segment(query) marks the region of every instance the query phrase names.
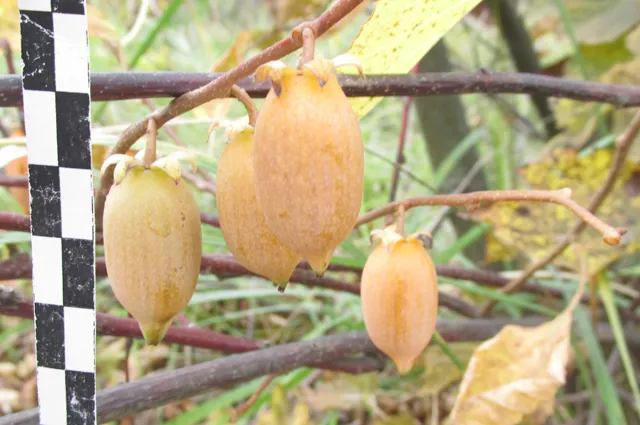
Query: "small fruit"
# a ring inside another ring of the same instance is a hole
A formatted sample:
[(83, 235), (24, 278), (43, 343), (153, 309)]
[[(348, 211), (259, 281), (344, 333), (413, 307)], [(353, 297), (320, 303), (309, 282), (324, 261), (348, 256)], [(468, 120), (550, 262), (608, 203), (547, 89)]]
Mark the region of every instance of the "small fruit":
[(374, 344), (394, 361), (400, 374), (408, 373), (415, 360), (426, 347), (435, 331), (438, 305), (437, 276), (434, 265), (422, 242), (423, 234), (415, 234), (405, 238), (391, 227), (381, 231), (372, 231), (372, 238), (381, 240), (370, 255), (364, 267), (361, 282), (361, 303), (364, 320), (367, 331)]
[(112, 289), (119, 302), (137, 321), (148, 344), (155, 345), (161, 341), (174, 318), (186, 307), (194, 292), (200, 269), (202, 246), (200, 217), (198, 205), (193, 195), (181, 180), (181, 168), (177, 160), (181, 155), (170, 156), (156, 160), (148, 169), (140, 160), (145, 151), (140, 151), (135, 158), (125, 155), (113, 155), (104, 162), (102, 172), (115, 163), (114, 182), (106, 199), (103, 220), (103, 232), (106, 266)]
[(284, 290), (293, 271), (301, 259), (296, 253), (281, 243), (267, 226), (261, 207), (256, 198), (256, 194), (253, 161), (253, 127), (248, 126), (236, 130), (232, 129), (228, 132), (228, 140), (218, 165), (216, 179), (216, 197), (219, 219), (223, 235), (229, 249), (238, 262), (251, 271), (269, 279), (278, 286), (280, 291)]
[(360, 210), (364, 179), (364, 150), (358, 119), (337, 80), (334, 67), (349, 64), (358, 65), (354, 58), (339, 57), (332, 61), (317, 58), (302, 66), (300, 72), (277, 61), (265, 64), (256, 71), (256, 81), (270, 79), (273, 86), (266, 97), (255, 125), (254, 144), (254, 164), (257, 198), (264, 213), (266, 222), (277, 238), (309, 262), (316, 274), (323, 275), (336, 248), (352, 231)]

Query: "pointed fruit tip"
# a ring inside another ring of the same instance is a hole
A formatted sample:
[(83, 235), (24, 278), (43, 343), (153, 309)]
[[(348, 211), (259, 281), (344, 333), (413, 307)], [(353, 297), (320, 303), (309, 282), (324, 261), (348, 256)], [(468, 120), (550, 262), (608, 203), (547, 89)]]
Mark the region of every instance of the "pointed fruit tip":
[(139, 324), (141, 330), (144, 338), (147, 345), (154, 346), (158, 345), (162, 341), (172, 322), (172, 320), (170, 320), (163, 324), (152, 323), (150, 324)]
[(398, 370), (398, 373), (401, 375), (407, 374), (413, 367), (414, 361), (414, 359), (410, 358), (401, 358), (396, 359), (393, 359), (394, 363), (395, 363)]
[(271, 282), (276, 288), (278, 292), (283, 293), (284, 293), (285, 290), (288, 284), (288, 281), (276, 280), (271, 280)]

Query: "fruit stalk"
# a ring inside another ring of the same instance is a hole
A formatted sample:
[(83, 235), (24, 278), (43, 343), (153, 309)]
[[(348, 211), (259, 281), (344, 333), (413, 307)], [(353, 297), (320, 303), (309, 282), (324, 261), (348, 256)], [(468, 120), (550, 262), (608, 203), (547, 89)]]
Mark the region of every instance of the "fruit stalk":
[(315, 56), (315, 41), (316, 39), (315, 34), (311, 27), (307, 26), (303, 26), (298, 30), (302, 40), (302, 49), (299, 67), (300, 70), (303, 65), (313, 60)]
[(248, 113), (249, 124), (252, 128), (256, 126), (255, 125), (258, 115), (258, 110), (253, 100), (246, 91), (237, 85), (234, 84), (230, 91), (231, 95), (232, 95), (244, 105)]
[(147, 129), (147, 141), (143, 159), (143, 163), (146, 168), (149, 168), (156, 159), (156, 150), (157, 128), (157, 122), (153, 119), (149, 119)]

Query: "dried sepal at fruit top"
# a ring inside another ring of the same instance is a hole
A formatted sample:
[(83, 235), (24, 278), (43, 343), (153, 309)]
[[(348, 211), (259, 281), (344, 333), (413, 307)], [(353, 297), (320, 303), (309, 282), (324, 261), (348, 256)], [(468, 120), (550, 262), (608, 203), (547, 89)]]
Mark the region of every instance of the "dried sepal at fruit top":
[[(121, 154), (111, 155), (106, 159), (101, 168), (101, 175), (112, 165), (115, 165), (114, 170), (114, 184), (118, 184), (123, 180), (130, 169), (136, 167), (144, 167), (143, 159), (145, 154), (145, 150), (141, 150), (133, 156)], [(192, 156), (188, 153), (179, 151), (158, 159), (149, 165), (151, 169), (160, 169), (164, 171), (178, 184), (182, 175), (182, 167), (179, 160), (188, 160), (194, 173), (197, 169), (197, 165)]]
[(363, 270), (361, 281), (361, 306), (366, 329), (374, 344), (394, 361), (400, 374), (407, 373), (428, 344), (435, 330), (437, 317), (438, 301), (437, 274), (433, 263), (425, 247), (431, 245), (431, 236), (427, 233), (416, 233), (407, 237), (396, 231), (395, 226), (391, 226), (385, 229), (372, 232), (371, 239), (377, 245), (368, 258)]
[(181, 179), (180, 159), (190, 159), (185, 153), (177, 153), (158, 159), (146, 168), (142, 161), (144, 150), (134, 157), (123, 155), (113, 155), (103, 164), (102, 172), (115, 163), (114, 182), (106, 198), (103, 219), (103, 232), (106, 266), (112, 289), (119, 302), (137, 321), (148, 344), (154, 345), (160, 342), (174, 319), (186, 306), (193, 295), (200, 269), (202, 245), (199, 209), (195, 197)]
[(332, 78), (336, 78), (335, 70), (340, 67), (351, 66), (355, 67), (359, 72), (361, 76), (364, 76), (362, 67), (358, 59), (348, 54), (344, 54), (331, 59), (326, 59), (319, 56), (298, 68), (287, 66), (284, 62), (277, 60), (268, 62), (258, 67), (254, 75), (254, 81), (259, 82), (270, 80), (277, 95), (279, 96), (282, 88), (283, 81), (288, 77), (304, 76), (317, 78), (316, 79), (321, 88)]
[(335, 66), (353, 65), (361, 69), (353, 57), (338, 57), (332, 61), (321, 58), (312, 59), (298, 69), (289, 67), (278, 61), (267, 63), (258, 69), (254, 77), (258, 81), (269, 79), (273, 86), (266, 97), (255, 125), (254, 144), (254, 162), (257, 198), (264, 212), (267, 225), (280, 240), (309, 262), (316, 274), (323, 275), (336, 248), (352, 231), (360, 210), (364, 180), (364, 151), (358, 119), (337, 80)]
[(277, 285), (279, 291), (284, 292), (291, 275), (301, 258), (275, 236), (266, 224), (263, 212), (256, 198), (255, 178), (253, 164), (253, 128), (248, 125), (236, 125), (227, 126), (227, 143), (218, 164), (216, 175), (216, 200), (221, 229), (228, 248), (236, 260), (250, 271), (267, 278)]

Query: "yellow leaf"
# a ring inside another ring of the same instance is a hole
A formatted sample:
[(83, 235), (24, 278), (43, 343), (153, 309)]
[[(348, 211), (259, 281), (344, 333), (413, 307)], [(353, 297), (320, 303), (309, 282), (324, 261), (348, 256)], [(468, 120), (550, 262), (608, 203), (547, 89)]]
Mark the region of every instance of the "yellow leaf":
[[(481, 1), (479, 0), (378, 0), (373, 13), (363, 26), (347, 53), (359, 59), (362, 64), (365, 74), (406, 74), (430, 50), (433, 45), (473, 8)], [(360, 119), (369, 112), (382, 98), (352, 98), (351, 102), (357, 115)], [(356, 73), (350, 69), (344, 73)]]
[[(546, 256), (575, 224), (576, 217), (564, 207), (553, 204), (532, 202), (506, 202), (493, 204), (471, 211), (469, 215), (473, 220), (489, 223), (493, 226), (492, 237), (507, 247), (522, 254), (531, 260), (537, 260)], [(640, 249), (640, 241), (637, 236), (640, 224), (637, 218), (640, 213), (640, 164), (628, 160), (610, 193), (598, 210), (598, 216), (607, 222), (629, 230), (619, 245), (611, 246), (604, 244), (599, 233), (588, 226), (576, 241), (588, 251), (588, 273), (595, 273), (624, 256), (630, 255)], [(573, 190), (573, 199), (581, 205), (587, 205), (592, 197), (600, 188), (608, 175), (613, 155), (612, 149), (600, 149), (581, 157), (574, 149), (556, 149), (551, 156), (529, 165), (520, 171), (531, 189), (551, 190), (569, 187)], [(572, 249), (568, 248), (552, 263), (573, 270), (578, 270), (577, 259)]]
[(91, 4), (86, 4), (86, 8), (88, 31), (88, 35), (91, 37), (96, 37), (105, 40), (115, 40), (118, 34), (116, 28), (104, 18), (104, 16), (97, 7)]
[(485, 242), (486, 249), (485, 250), (485, 255), (484, 262), (488, 265), (500, 261), (509, 261), (514, 260), (517, 256), (517, 252), (516, 252), (508, 246), (502, 243), (493, 233), (489, 233), (486, 237)]
[(541, 415), (550, 414), (550, 406), (558, 389), (565, 384), (567, 366), (573, 353), (570, 343), (570, 335), (573, 311), (584, 290), (585, 278), (567, 308), (554, 319), (536, 327), (506, 326), (494, 337), (480, 345), (473, 354), (461, 383), (456, 401), (448, 419), (448, 423), (458, 425), (516, 425), (526, 418), (539, 420)]
[[(461, 371), (451, 363), (451, 359), (445, 355), (441, 348), (436, 345), (431, 345), (427, 347), (423, 356), (416, 361), (416, 366), (424, 366), (425, 372), (420, 378), (423, 383), (418, 391), (416, 395), (420, 397), (438, 396), (445, 389), (461, 379), (463, 375)], [(467, 363), (470, 359), (474, 351), (478, 346), (479, 342), (455, 342), (447, 344), (451, 350), (463, 363)]]
[(352, 376), (342, 374), (337, 379), (331, 380), (326, 379), (311, 388), (302, 389), (302, 396), (307, 403), (315, 410), (324, 411), (330, 409), (350, 410), (371, 403), (376, 390), (379, 388), (379, 374), (375, 372)]
[(381, 420), (377, 420), (371, 425), (415, 425), (417, 422), (412, 416), (407, 413), (396, 415)]
[(263, 413), (258, 416), (257, 421), (257, 425), (279, 425), (283, 424), (296, 425), (310, 425), (310, 417), (309, 406), (303, 402), (298, 401), (292, 410), (286, 395), (285, 390), (281, 384), (276, 384), (273, 389), (271, 399), (270, 410)]
[(233, 44), (216, 64), (211, 67), (211, 72), (225, 72), (233, 68), (243, 61), (245, 58), (251, 43), (253, 36), (252, 31), (244, 30), (238, 34)]
[(0, 0), (0, 38), (6, 38), (12, 50), (19, 48), (20, 44), (19, 13), (17, 0)]

